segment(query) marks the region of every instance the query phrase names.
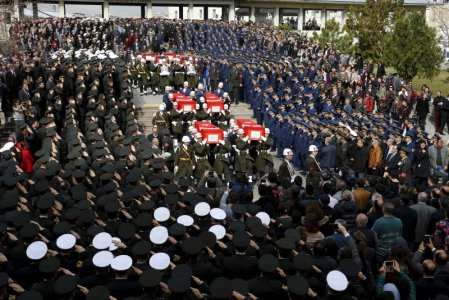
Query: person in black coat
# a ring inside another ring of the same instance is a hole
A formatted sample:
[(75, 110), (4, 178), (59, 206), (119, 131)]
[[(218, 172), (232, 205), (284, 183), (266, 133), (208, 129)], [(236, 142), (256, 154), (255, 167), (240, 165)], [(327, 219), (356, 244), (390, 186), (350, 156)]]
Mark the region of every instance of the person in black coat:
[(415, 238), (415, 230), (417, 222), (417, 212), (413, 209), (409, 207), (410, 201), (410, 195), (407, 193), (402, 193), (400, 199), (400, 205), (393, 211), (393, 215), (398, 218), (402, 221), (403, 228), (402, 233), (403, 238), (410, 244), (414, 242)]
[(430, 159), (429, 154), (426, 147), (426, 143), (423, 139), (419, 143), (419, 147), (415, 154), (414, 161), (414, 172), (416, 181), (415, 182), (418, 191), (424, 191), (427, 186), (428, 177), (432, 176), (431, 175), (430, 170)]
[(346, 221), (347, 227), (348, 229), (352, 229), (356, 224), (356, 218), (357, 216), (361, 211), (359, 207), (356, 202), (352, 201), (352, 193), (349, 191), (344, 191), (342, 194), (342, 198), (340, 202), (339, 202), (334, 206), (334, 210), (337, 216), (337, 218), (342, 219)]
[(352, 165), (353, 170), (359, 174), (365, 174), (367, 171), (368, 164), (370, 153), (367, 147), (364, 145), (363, 140), (359, 139), (356, 144), (355, 151), (350, 152), (354, 154), (353, 155), (351, 159)]

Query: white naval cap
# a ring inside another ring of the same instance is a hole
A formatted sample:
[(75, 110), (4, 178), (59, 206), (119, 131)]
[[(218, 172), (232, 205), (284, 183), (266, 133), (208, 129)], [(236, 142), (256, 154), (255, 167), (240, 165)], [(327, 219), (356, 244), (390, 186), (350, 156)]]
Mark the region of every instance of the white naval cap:
[(334, 271), (329, 272), (326, 278), (327, 285), (333, 290), (339, 292), (346, 290), (348, 286), (348, 281), (346, 277), (342, 272), (337, 270), (332, 270)]
[(26, 255), (29, 259), (34, 260), (39, 260), (43, 258), (47, 253), (48, 248), (46, 244), (44, 242), (40, 241), (35, 241), (28, 246), (26, 250)]
[(210, 227), (209, 232), (211, 232), (216, 236), (217, 240), (221, 240), (226, 234), (226, 229), (221, 225), (212, 225), (214, 226)]
[(104, 268), (110, 266), (111, 263), (114, 257), (112, 253), (109, 251), (99, 251), (94, 255), (92, 259), (93, 265), (100, 268)]
[(131, 257), (127, 255), (120, 255), (112, 259), (111, 266), (111, 268), (116, 271), (125, 271), (131, 268), (133, 262)]
[(170, 264), (170, 258), (168, 254), (161, 252), (162, 253), (157, 253), (151, 256), (149, 263), (150, 267), (156, 270), (165, 270)]
[(220, 208), (214, 208), (210, 210), (210, 215), (213, 219), (218, 220), (224, 220), (226, 218), (226, 214), (224, 210)]
[(193, 225), (194, 221), (194, 220), (191, 216), (187, 215), (182, 215), (177, 218), (177, 223), (181, 224), (187, 227)]
[(92, 245), (95, 249), (102, 250), (109, 248), (109, 245), (110, 247), (112, 241), (112, 237), (109, 233), (105, 232), (100, 232), (94, 237), (92, 241)]
[(270, 223), (270, 216), (265, 212), (260, 212), (256, 214), (256, 217), (260, 219), (262, 223), (262, 224), (267, 225), (271, 224)]
[(154, 219), (159, 222), (163, 222), (167, 221), (170, 217), (170, 211), (165, 207), (158, 207), (154, 212)]
[(167, 241), (168, 237), (168, 231), (166, 227), (162, 226), (158, 226), (151, 229), (149, 237), (151, 242), (158, 245), (163, 244)]
[(61, 235), (56, 241), (56, 244), (59, 249), (64, 250), (68, 250), (74, 247), (76, 243), (76, 237), (73, 235), (69, 233)]
[(210, 211), (210, 205), (208, 203), (204, 202), (197, 203), (194, 209), (195, 214), (201, 217), (206, 216)]

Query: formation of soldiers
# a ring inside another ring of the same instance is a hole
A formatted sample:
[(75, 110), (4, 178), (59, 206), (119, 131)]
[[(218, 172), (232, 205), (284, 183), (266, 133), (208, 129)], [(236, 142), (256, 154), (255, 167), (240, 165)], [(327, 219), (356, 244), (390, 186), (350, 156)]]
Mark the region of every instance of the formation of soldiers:
[[(396, 101), (414, 102), (406, 85), (379, 96), (377, 106), (387, 109), (379, 113), (367, 113), (363, 94), (376, 95), (383, 85), (394, 85), (401, 78), (377, 76), (379, 80), (361, 79), (366, 66), (354, 57), (347, 61), (332, 48), (321, 49), (301, 39), (268, 29), (267, 34), (279, 42), (290, 39), (295, 55), (291, 57), (276, 55), (280, 49), (271, 39), (264, 40), (252, 26), (211, 21), (116, 20), (106, 22), (65, 19), (58, 21), (26, 21), (12, 28), (29, 50), (8, 57), (2, 75), (2, 111), (14, 116), (17, 132), (0, 148), (0, 297), (6, 299), (254, 299), (369, 299), (405, 294), (415, 299), (415, 285), (399, 266), (400, 257), (390, 253), (378, 258), (380, 269), (368, 262), (360, 243), (347, 231), (351, 225), (343, 219), (323, 225), (327, 238), (315, 241), (313, 228), (308, 228), (312, 210), (322, 213), (322, 221), (315, 214), (316, 223), (335, 218), (326, 184), (321, 188), (325, 160), (319, 154), (337, 142), (341, 166), (351, 166), (370, 151), (379, 151), (379, 144), (389, 138), (393, 140), (384, 151), (405, 143), (400, 157), (414, 154), (412, 140), (419, 138), (427, 142), (427, 134), (393, 106)], [(163, 92), (163, 103), (154, 117), (152, 132), (145, 136), (138, 123), (139, 111), (132, 102), (134, 93)], [(230, 115), (228, 107), (244, 101), (265, 129), (260, 141), (251, 141)], [(177, 61), (142, 59), (146, 52), (164, 53), (165, 44), (193, 60), (184, 65)], [(212, 145), (194, 126), (197, 121), (208, 121), (224, 131), (223, 139)], [(195, 110), (187, 113), (178, 109), (172, 91), (180, 92), (196, 102)], [(210, 91), (224, 101), (224, 110), (220, 113), (209, 111), (205, 95)], [(383, 290), (386, 277), (405, 279), (409, 294), (397, 289)], [(295, 165), (306, 169), (308, 189), (304, 193), (301, 177), (295, 177)], [(273, 172), (273, 151), (284, 159), (277, 172)], [(254, 200), (253, 185), (256, 176), (263, 178), (257, 188), (260, 198)], [(340, 191), (345, 202), (357, 205), (345, 196), (351, 191)], [(434, 255), (428, 243), (419, 250)], [(143, 52), (139, 43), (142, 39), (150, 41)], [(366, 164), (374, 174), (382, 166)], [(393, 266), (387, 271), (383, 259), (391, 260)], [(381, 208), (374, 208), (377, 219), (381, 218)], [(389, 202), (384, 212), (388, 213), (392, 206)], [(434, 141), (440, 147), (441, 142), (436, 135)], [(393, 183), (397, 175), (389, 171)], [(380, 288), (375, 290), (374, 275)], [(318, 198), (314, 191), (326, 193)], [(445, 254), (444, 246), (435, 244)]]

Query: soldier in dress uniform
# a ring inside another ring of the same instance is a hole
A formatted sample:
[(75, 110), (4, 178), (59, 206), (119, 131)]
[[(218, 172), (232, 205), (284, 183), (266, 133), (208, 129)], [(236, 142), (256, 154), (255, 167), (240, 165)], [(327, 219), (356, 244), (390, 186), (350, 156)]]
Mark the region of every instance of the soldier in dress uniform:
[(173, 107), (169, 112), (171, 120), (171, 124), (172, 132), (174, 139), (180, 141), (183, 133), (183, 115), (182, 111), (178, 110), (178, 106), (177, 102), (173, 102)]
[(306, 180), (306, 184), (310, 184), (314, 186), (318, 186), (320, 181), (322, 177), (322, 172), (320, 167), (317, 161), (316, 162), (316, 157), (318, 153), (318, 147), (314, 145), (310, 145), (312, 146), (309, 146), (309, 151), (310, 155), (306, 158), (305, 166), (307, 174)]
[(208, 156), (210, 152), (210, 148), (208, 144), (207, 143), (207, 139), (203, 139), (202, 134), (200, 133), (196, 133), (195, 135), (195, 139), (196, 141), (193, 146), (196, 162), (196, 167), (194, 173), (194, 177), (199, 181), (203, 175), (204, 175), (205, 171), (212, 170), (212, 168), (208, 160)]
[(179, 90), (180, 90), (183, 85), (185, 78), (185, 70), (184, 66), (180, 64), (180, 60), (179, 58), (175, 58), (174, 60), (174, 64), (172, 65), (172, 69), (174, 76), (174, 89), (178, 91)]
[(213, 170), (218, 174), (222, 174), (222, 180), (229, 182), (231, 181), (230, 162), (229, 158), (232, 150), (232, 145), (227, 139), (227, 133), (228, 132), (224, 131), (224, 139), (219, 141), (219, 143), (214, 148), (213, 153), (215, 154), (215, 158), (213, 166)]
[(257, 155), (255, 163), (258, 174), (261, 178), (265, 174), (273, 171), (273, 159), (271, 154), (269, 153), (273, 140), (270, 136), (270, 132), (269, 128), (265, 128), (265, 136), (261, 137), (262, 141), (258, 143), (256, 147), (258, 155)]
[(183, 136), (182, 140), (182, 144), (176, 150), (174, 154), (174, 166), (175, 164), (174, 172), (179, 179), (185, 177), (189, 178), (193, 177), (193, 172), (195, 168), (196, 161), (195, 157), (195, 153), (193, 147), (190, 143), (190, 138), (187, 136)]
[(224, 110), (218, 113), (214, 113), (212, 117), (212, 123), (216, 125), (219, 128), (225, 131), (226, 131), (229, 129), (230, 119), (230, 113), (228, 109), (228, 107), (225, 103), (224, 108)]
[(153, 126), (157, 126), (159, 132), (164, 135), (169, 135), (170, 133), (169, 128), (170, 130), (170, 118), (169, 114), (165, 111), (165, 106), (166, 105), (163, 104), (159, 105), (159, 111), (156, 112), (153, 116), (152, 124)]
[(187, 80), (190, 87), (194, 88), (196, 86), (197, 80), (197, 74), (195, 65), (189, 60), (185, 63), (187, 64), (187, 68), (186, 72), (187, 76)]
[(243, 129), (238, 129), (237, 133), (237, 137), (234, 142), (235, 143), (233, 146), (236, 152), (235, 159), (235, 164), (234, 168), (235, 172), (247, 173), (252, 176), (253, 170), (254, 159), (250, 156), (249, 152), (250, 146), (248, 137), (243, 137), (244, 132)]
[(165, 60), (166, 59), (161, 59), (160, 66), (160, 74), (159, 89), (162, 93), (167, 85), (168, 86), (169, 86), (171, 74), (170, 69), (168, 65)]
[(149, 86), (149, 72), (147, 68), (146, 61), (145, 59), (141, 59), (137, 67), (138, 81), (139, 86), (140, 90), (140, 94), (141, 96), (145, 94), (146, 95), (148, 94)]

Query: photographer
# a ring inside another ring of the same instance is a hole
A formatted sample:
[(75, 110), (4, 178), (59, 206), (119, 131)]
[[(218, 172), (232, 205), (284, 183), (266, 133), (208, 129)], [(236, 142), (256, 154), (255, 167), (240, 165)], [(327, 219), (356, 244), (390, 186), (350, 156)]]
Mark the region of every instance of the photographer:
[(219, 205), (220, 199), (222, 198), (223, 194), (225, 191), (225, 187), (216, 172), (206, 170), (202, 178), (200, 180), (198, 184), (198, 187), (204, 187), (208, 188), (209, 192), (208, 195), (212, 196), (213, 198), (213, 207), (218, 207)]
[(250, 203), (252, 202), (253, 194), (253, 189), (252, 176), (247, 176), (246, 174), (242, 173), (237, 173), (235, 176), (235, 181), (232, 185), (232, 192), (237, 193), (239, 196), (239, 203), (243, 204)]

